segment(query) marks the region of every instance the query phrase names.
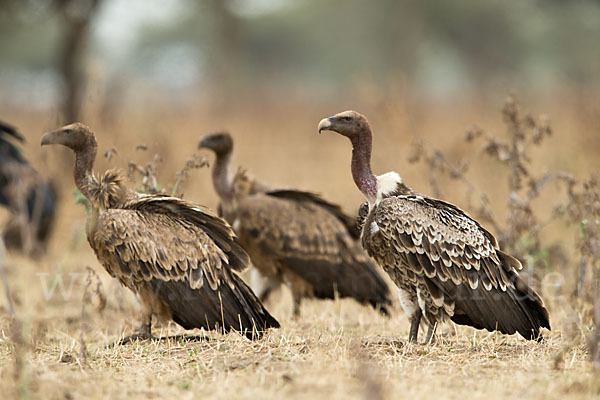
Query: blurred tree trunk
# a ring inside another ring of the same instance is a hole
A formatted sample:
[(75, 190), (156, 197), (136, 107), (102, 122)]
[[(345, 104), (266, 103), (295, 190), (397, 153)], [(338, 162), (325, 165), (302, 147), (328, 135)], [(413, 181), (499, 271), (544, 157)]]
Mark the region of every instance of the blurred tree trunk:
[(66, 31), (62, 48), (59, 55), (59, 63), (58, 67), (63, 79), (65, 87), (65, 96), (62, 110), (64, 122), (70, 123), (78, 120), (81, 114), (82, 94), (85, 81), (82, 70), (82, 61), (86, 43), (88, 38), (89, 28), (101, 0), (54, 0), (55, 7), (65, 20)]
[(228, 2), (224, 0), (210, 0), (210, 6), (215, 17), (217, 43), (216, 43), (214, 68), (212, 74), (215, 84), (215, 91), (219, 98), (221, 104), (225, 104), (236, 98), (234, 92), (238, 85), (243, 80), (237, 75), (241, 72), (240, 69), (242, 52), (241, 49), (242, 44), (241, 37), (241, 21), (239, 17), (235, 15), (227, 5)]

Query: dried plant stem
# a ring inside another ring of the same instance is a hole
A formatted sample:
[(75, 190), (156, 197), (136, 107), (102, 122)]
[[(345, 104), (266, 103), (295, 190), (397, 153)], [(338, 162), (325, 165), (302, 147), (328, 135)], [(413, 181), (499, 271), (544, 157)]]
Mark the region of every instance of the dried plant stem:
[(95, 296), (98, 300), (97, 308), (99, 312), (102, 312), (106, 306), (106, 295), (101, 280), (93, 269), (88, 266), (86, 269), (87, 270), (86, 283), (82, 300), (81, 315), (81, 324), (79, 342), (80, 342), (79, 355), (79, 362), (81, 367), (84, 368), (88, 367), (87, 352), (87, 347), (85, 339), (85, 333), (88, 328), (88, 322), (89, 317), (86, 311), (86, 306), (93, 303), (93, 299)]
[(180, 170), (176, 172), (176, 181), (171, 190), (171, 195), (174, 196), (183, 197), (183, 193), (178, 192), (180, 188), (187, 179), (189, 175), (192, 170), (201, 168), (209, 165), (207, 158), (196, 154), (195, 154), (186, 160), (184, 166)]

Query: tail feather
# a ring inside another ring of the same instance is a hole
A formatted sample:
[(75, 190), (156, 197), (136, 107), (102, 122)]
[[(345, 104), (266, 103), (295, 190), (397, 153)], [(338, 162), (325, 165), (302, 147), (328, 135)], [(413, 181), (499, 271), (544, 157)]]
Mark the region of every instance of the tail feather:
[(518, 275), (514, 274), (514, 287), (509, 286), (505, 292), (498, 288), (493, 288), (488, 291), (481, 284), (474, 290), (464, 284), (458, 286), (453, 297), (455, 304), (455, 313), (451, 318), (455, 323), (472, 326), (479, 329), (498, 330), (502, 333), (511, 334), (518, 332), (525, 338), (531, 340), (540, 339), (540, 328), (550, 329), (549, 316), (540, 297), (522, 281)]
[(231, 273), (232, 287), (225, 283), (221, 284), (217, 290), (213, 290), (206, 284), (198, 289), (191, 289), (187, 281), (163, 281), (155, 279), (149, 282), (155, 292), (170, 308), (173, 314), (173, 320), (186, 329), (200, 328), (209, 329), (222, 329), (226, 332), (233, 330), (240, 332), (250, 339), (259, 339), (268, 328), (276, 328), (280, 326), (278, 322), (264, 307), (260, 301), (238, 275)]

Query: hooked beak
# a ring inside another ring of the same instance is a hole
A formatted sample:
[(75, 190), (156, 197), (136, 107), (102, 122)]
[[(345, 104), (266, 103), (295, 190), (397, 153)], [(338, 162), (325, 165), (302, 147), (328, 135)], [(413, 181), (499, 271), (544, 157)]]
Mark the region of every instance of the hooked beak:
[(198, 149), (204, 148), (208, 148), (209, 146), (210, 137), (209, 136), (205, 136), (199, 141), (198, 145)]
[(331, 129), (333, 126), (333, 117), (327, 117), (329, 118), (325, 118), (320, 121), (318, 127), (318, 132), (320, 133), (324, 130), (331, 130)]
[(54, 132), (55, 131), (49, 131), (51, 132), (46, 132), (42, 137), (41, 142), (41, 146), (52, 144), (52, 139)]

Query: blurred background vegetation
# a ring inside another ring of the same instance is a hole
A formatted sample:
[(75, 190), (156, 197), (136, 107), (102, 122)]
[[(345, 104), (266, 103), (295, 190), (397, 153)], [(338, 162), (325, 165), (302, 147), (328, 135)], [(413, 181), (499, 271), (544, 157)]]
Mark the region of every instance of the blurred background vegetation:
[(201, 98), (217, 107), (234, 102), (278, 101), (281, 97), (324, 102), (359, 93), (365, 86), (383, 96), (401, 96), (418, 101), (493, 101), (497, 106), (501, 94), (515, 88), (526, 100), (559, 96), (567, 91), (577, 99), (597, 96), (600, 86), (600, 2), (593, 0), (562, 1), (558, 0), (422, 1), (294, 0), (0, 0), (0, 106), (3, 110), (24, 109), (55, 113), (60, 123), (77, 119), (81, 110), (92, 103), (112, 117), (131, 106), (155, 105), (184, 107)]

